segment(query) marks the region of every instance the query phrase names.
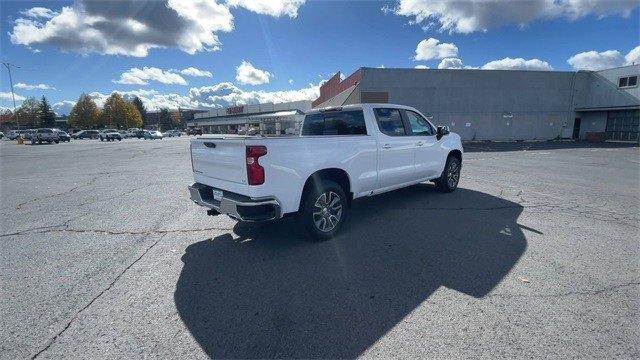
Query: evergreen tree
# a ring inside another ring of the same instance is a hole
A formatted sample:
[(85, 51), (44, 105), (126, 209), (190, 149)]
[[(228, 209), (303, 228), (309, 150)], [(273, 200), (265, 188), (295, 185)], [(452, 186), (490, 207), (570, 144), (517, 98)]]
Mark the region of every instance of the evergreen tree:
[(142, 100), (137, 96), (135, 96), (132, 101), (132, 104), (135, 106), (139, 113), (141, 117), (142, 123), (141, 127), (147, 125), (148, 121), (147, 111), (144, 105)]
[(56, 116), (46, 98), (43, 95), (40, 105), (40, 126), (47, 128), (55, 128), (55, 122)]

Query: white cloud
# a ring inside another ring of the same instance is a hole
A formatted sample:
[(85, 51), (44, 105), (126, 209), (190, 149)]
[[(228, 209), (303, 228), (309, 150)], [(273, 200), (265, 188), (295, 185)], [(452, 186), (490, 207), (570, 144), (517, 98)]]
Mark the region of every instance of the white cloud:
[(41, 84), (34, 84), (16, 83), (14, 86), (15, 88), (27, 90), (56, 90), (55, 87), (45, 84), (39, 83)]
[(114, 81), (114, 83), (123, 84), (146, 85), (151, 81), (156, 81), (165, 84), (170, 84), (187, 85), (186, 80), (181, 75), (153, 67), (143, 67), (142, 69), (136, 68), (132, 68), (121, 74), (120, 79)]
[(186, 76), (199, 77), (207, 77), (211, 78), (213, 74), (209, 71), (203, 70), (193, 67), (189, 67), (180, 71), (181, 74)]
[(432, 38), (428, 38), (430, 39), (425, 39), (419, 42), (415, 51), (416, 54), (414, 58), (417, 61), (422, 60), (441, 59), (451, 57), (456, 57), (458, 54), (458, 49), (456, 45), (452, 43), (440, 43), (439, 39)]
[(151, 48), (176, 47), (188, 53), (217, 50), (220, 43), (216, 33), (223, 31), (227, 32), (233, 30), (233, 17), (226, 6), (209, 0), (182, 1), (178, 0), (156, 1), (150, 0), (92, 1), (78, 0), (71, 6), (64, 6), (59, 13), (49, 9), (33, 11), (33, 13), (54, 15), (43, 24), (30, 16), (17, 18), (10, 33), (11, 43), (28, 46), (42, 44), (51, 44), (65, 51), (75, 51), (83, 54), (92, 53), (145, 57)]
[(232, 7), (242, 7), (255, 13), (277, 17), (285, 15), (289, 16), (291, 18), (296, 18), (298, 14), (298, 10), (305, 2), (305, 0), (227, 0), (227, 4)]
[(52, 106), (53, 111), (59, 116), (66, 115), (68, 115), (71, 111), (76, 102), (72, 101), (65, 100), (63, 101), (57, 102), (52, 105)]
[(438, 65), (438, 69), (472, 69), (495, 70), (554, 70), (547, 62), (537, 59), (532, 59), (528, 60), (521, 58), (507, 58), (491, 61), (479, 68), (477, 67), (464, 65), (462, 60), (458, 58), (448, 58), (442, 59)]
[(637, 0), (609, 0), (605, 1), (585, 0), (529, 0), (525, 1), (503, 0), (486, 1), (482, 0), (468, 0), (464, 1), (456, 0), (399, 0), (396, 6), (392, 9), (385, 8), (384, 10), (412, 18), (412, 23), (420, 24), (424, 29), (436, 28), (453, 33), (470, 33), (478, 31), (486, 31), (490, 28), (511, 24), (523, 26), (533, 21), (554, 19), (563, 17), (573, 20), (590, 15), (600, 17), (615, 15), (629, 16), (632, 10), (638, 6)]
[[(319, 95), (319, 88), (323, 81), (316, 84), (310, 84), (305, 88), (293, 90), (273, 91), (246, 91), (229, 82), (219, 83), (211, 86), (195, 87), (191, 88), (187, 95), (172, 93), (164, 94), (155, 90), (143, 89), (128, 91), (113, 91), (118, 93), (126, 100), (131, 101), (136, 95), (140, 98), (148, 110), (155, 111), (163, 108), (174, 109), (217, 108), (238, 105), (265, 103), (278, 103), (305, 100), (315, 100)], [(99, 107), (103, 106), (105, 101), (111, 95), (98, 92), (93, 92), (89, 94)], [(69, 100), (67, 103), (72, 104)]]
[(52, 18), (58, 14), (58, 13), (50, 9), (42, 7), (34, 7), (24, 11), (21, 11), (20, 14), (25, 16), (36, 19), (42, 18), (47, 19)]
[(191, 88), (189, 92), (189, 96), (193, 102), (198, 104), (202, 107), (223, 107), (237, 105), (264, 103), (278, 103), (305, 100), (315, 100), (319, 95), (319, 87), (323, 82), (316, 84), (310, 84), (305, 88), (295, 90), (273, 91), (244, 91), (233, 84), (229, 82), (220, 83), (213, 86), (207, 86), (196, 88)]
[(174, 93), (162, 94), (155, 90), (151, 90), (139, 89), (140, 90), (124, 91), (116, 91), (106, 94), (99, 92), (93, 92), (88, 94), (96, 103), (97, 107), (103, 107), (106, 100), (112, 93), (119, 93), (125, 100), (130, 101), (136, 96), (141, 99), (148, 110), (155, 111), (164, 108), (174, 109), (181, 108), (196, 108), (200, 105), (191, 101), (190, 97)]
[(220, 45), (218, 32), (231, 32), (234, 28), (233, 17), (229, 7), (243, 7), (256, 13), (278, 17), (286, 15), (294, 19), (297, 15), (299, 7), (304, 4), (304, 0), (230, 0), (218, 4), (218, 0), (134, 0), (100, 1), (76, 0), (72, 6), (64, 6), (59, 11), (42, 7), (32, 8), (21, 12), (21, 16), (16, 19), (9, 34), (12, 43), (27, 46), (50, 44), (64, 51), (72, 51), (84, 54), (92, 53), (141, 57), (148, 56), (149, 49), (175, 47), (190, 54), (203, 51), (217, 51)]
[(628, 53), (625, 57), (625, 62), (627, 65), (636, 64), (640, 64), (640, 46), (637, 46)]
[(457, 58), (445, 58), (441, 60), (441, 61), (438, 65), (438, 69), (461, 69), (463, 68), (463, 64), (461, 59)]
[(548, 62), (537, 59), (526, 60), (522, 58), (511, 58), (507, 57), (499, 60), (494, 60), (489, 62), (482, 66), (482, 69), (489, 70), (526, 70), (549, 71), (553, 69)]
[(249, 62), (243, 60), (240, 65), (236, 69), (236, 80), (241, 84), (257, 85), (267, 83), (269, 83), (269, 80), (274, 76), (270, 72), (256, 68)]
[(288, 82), (289, 84), (293, 84), (294, 80), (293, 82), (293, 79), (289, 79)]
[(413, 68), (418, 69), (429, 69), (429, 67), (425, 65), (417, 65)]
[[(8, 101), (12, 101), (12, 93), (10, 92), (0, 92), (0, 100)], [(16, 94), (15, 95), (15, 100), (18, 101), (22, 101), (26, 99), (26, 97)]]
[(600, 52), (594, 51), (581, 52), (570, 57), (567, 62), (575, 70), (591, 70), (593, 71), (611, 68), (640, 63), (640, 45), (623, 56), (621, 52), (617, 50), (608, 50)]

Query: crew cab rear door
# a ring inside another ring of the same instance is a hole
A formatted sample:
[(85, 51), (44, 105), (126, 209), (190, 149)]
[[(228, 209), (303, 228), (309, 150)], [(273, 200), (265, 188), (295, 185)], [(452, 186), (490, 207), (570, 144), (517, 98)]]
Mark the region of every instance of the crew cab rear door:
[(196, 173), (215, 179), (243, 184), (247, 184), (246, 155), (246, 148), (244, 138), (198, 138), (191, 141), (191, 157), (194, 174)]

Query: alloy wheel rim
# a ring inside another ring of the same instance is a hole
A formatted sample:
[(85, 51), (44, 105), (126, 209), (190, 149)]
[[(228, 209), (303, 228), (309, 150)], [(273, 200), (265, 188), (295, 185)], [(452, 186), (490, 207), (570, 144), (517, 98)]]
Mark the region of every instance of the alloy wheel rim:
[(342, 213), (342, 203), (339, 195), (332, 191), (327, 191), (319, 196), (314, 204), (313, 220), (317, 229), (323, 232), (330, 232), (337, 226), (341, 219)]
[(450, 164), (448, 173), (447, 174), (447, 181), (450, 188), (454, 188), (457, 186), (459, 179), (460, 173), (460, 169), (459, 165), (457, 161), (452, 161)]

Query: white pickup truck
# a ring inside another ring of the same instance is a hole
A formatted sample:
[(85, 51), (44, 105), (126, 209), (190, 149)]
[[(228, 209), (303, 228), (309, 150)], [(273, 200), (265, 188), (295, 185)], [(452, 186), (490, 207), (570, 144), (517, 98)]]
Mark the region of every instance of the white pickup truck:
[(374, 195), (426, 181), (433, 181), (441, 191), (450, 192), (457, 188), (461, 169), (463, 151), (460, 137), (445, 127), (435, 127), (416, 109), (406, 106), (386, 104), (356, 104), (341, 107), (315, 110), (306, 113), (299, 136), (272, 137), (225, 135), (207, 135), (191, 140), (191, 161), (195, 183), (189, 186), (190, 196), (194, 202), (207, 208), (210, 215), (224, 214), (241, 221), (266, 221), (280, 218), (287, 214), (297, 214), (300, 223), (313, 238), (323, 240), (334, 237), (345, 222), (352, 199)]

